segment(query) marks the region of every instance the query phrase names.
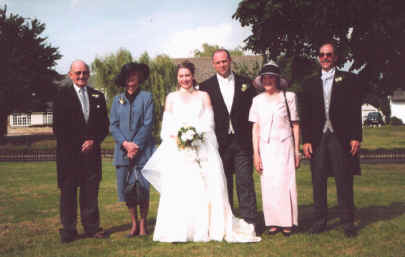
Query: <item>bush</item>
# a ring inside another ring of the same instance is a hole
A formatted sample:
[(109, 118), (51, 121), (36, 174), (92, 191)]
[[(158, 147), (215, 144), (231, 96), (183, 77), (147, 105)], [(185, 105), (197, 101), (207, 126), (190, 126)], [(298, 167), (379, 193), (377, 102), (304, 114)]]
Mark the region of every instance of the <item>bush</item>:
[(394, 116), (392, 117), (391, 117), (390, 121), (390, 125), (394, 125), (395, 126), (399, 125), (403, 125), (403, 121), (401, 119)]

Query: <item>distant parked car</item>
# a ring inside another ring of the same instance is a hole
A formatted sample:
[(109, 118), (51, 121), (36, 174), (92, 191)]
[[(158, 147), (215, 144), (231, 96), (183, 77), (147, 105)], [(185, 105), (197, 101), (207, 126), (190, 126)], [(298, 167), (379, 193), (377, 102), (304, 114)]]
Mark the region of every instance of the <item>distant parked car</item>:
[(382, 116), (379, 112), (371, 112), (369, 113), (368, 113), (367, 117), (365, 120), (363, 125), (366, 127), (379, 127), (385, 124), (384, 123)]

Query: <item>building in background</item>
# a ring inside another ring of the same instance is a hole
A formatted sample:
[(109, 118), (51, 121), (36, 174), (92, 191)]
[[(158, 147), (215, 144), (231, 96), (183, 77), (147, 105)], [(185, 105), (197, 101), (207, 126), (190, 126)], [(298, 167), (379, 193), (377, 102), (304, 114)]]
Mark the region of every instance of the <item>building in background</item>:
[(397, 89), (397, 91), (396, 89), (391, 97), (390, 95), (391, 118), (392, 117), (396, 117), (402, 120), (403, 123), (405, 123), (405, 90), (403, 89)]

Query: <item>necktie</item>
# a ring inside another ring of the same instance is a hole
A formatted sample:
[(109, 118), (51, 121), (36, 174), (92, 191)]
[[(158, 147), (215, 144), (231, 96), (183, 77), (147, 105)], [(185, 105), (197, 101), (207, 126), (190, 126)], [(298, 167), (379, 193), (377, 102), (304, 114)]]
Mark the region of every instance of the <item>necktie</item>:
[(84, 117), (87, 123), (89, 115), (88, 108), (88, 102), (85, 94), (85, 90), (84, 88), (80, 88), (79, 93), (80, 91), (80, 95), (82, 106)]

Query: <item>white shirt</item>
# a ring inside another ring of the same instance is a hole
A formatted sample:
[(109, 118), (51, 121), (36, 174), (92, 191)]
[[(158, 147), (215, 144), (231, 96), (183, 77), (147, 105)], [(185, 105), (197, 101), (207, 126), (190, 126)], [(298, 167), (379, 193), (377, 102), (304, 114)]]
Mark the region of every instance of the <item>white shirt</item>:
[(336, 68), (332, 68), (331, 70), (327, 71), (322, 70), (322, 74), (321, 77), (323, 84), (324, 101), (325, 105), (325, 110), (326, 122), (324, 126), (323, 132), (325, 133), (328, 129), (332, 132), (334, 132), (330, 119), (329, 114), (329, 112), (331, 97), (333, 82), (334, 77)]
[[(219, 85), (220, 90), (226, 106), (229, 114), (231, 113), (231, 109), (232, 107), (235, 90), (235, 81), (234, 74), (231, 72), (229, 76), (225, 78), (218, 74), (219, 73), (216, 74)], [(230, 118), (230, 123), (228, 133), (230, 134), (234, 134), (234, 130)]]
[(217, 79), (219, 84), (220, 90), (226, 105), (229, 114), (231, 111), (233, 101), (235, 86), (235, 81), (233, 73), (232, 73), (226, 78), (223, 77), (217, 73)]
[(89, 101), (89, 97), (87, 91), (87, 86), (84, 86), (83, 88), (85, 97), (87, 102), (87, 105), (88, 107), (86, 111), (85, 108), (83, 101), (82, 103), (81, 93), (80, 91), (81, 87), (79, 87), (75, 84), (73, 83), (74, 88), (77, 94), (79, 100), (81, 104), (84, 117), (86, 121), (87, 122), (89, 115), (89, 110), (90, 106)]

